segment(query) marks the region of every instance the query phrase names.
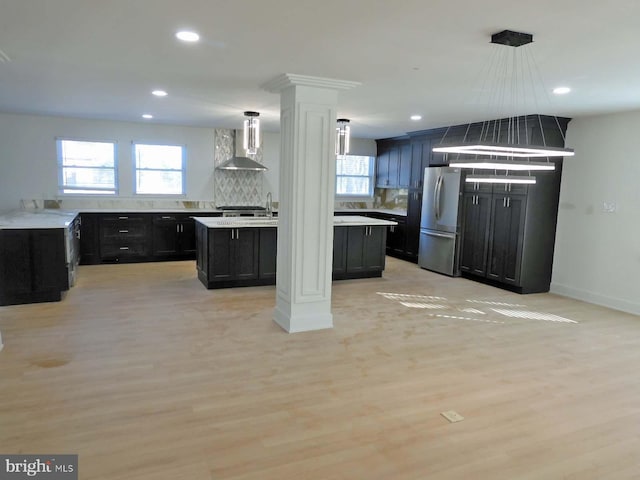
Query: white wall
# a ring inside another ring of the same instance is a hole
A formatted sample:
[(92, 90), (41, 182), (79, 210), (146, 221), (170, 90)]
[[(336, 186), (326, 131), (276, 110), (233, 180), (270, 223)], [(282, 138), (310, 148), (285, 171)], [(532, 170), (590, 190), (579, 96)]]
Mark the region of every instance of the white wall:
[[(116, 141), (119, 167), (119, 198), (133, 198), (134, 172), (131, 145), (132, 141), (173, 143), (187, 146), (186, 195), (180, 200), (214, 201), (214, 128), (205, 128), (108, 121), (58, 117), (0, 113), (0, 210), (19, 208), (21, 199), (52, 199), (61, 198), (58, 193), (56, 137), (67, 137), (77, 139)], [(263, 154), (262, 161), (269, 169), (264, 175), (263, 193), (272, 192), (274, 201), (278, 201), (279, 189), (280, 133), (263, 132)], [(376, 155), (375, 140), (351, 138), (351, 153), (358, 155)]]
[[(630, 312), (640, 315), (640, 193), (640, 157), (638, 135), (640, 128), (640, 111), (626, 113), (605, 115), (574, 119), (569, 124), (566, 144), (576, 150), (576, 156), (564, 160), (551, 292)], [(615, 205), (615, 213), (606, 212), (605, 203)]]
[(11, 114), (0, 114), (0, 209), (18, 208), (22, 199), (53, 199), (58, 198), (56, 137), (68, 137), (77, 139), (117, 141), (117, 155), (119, 166), (119, 197), (133, 197), (134, 171), (132, 156), (132, 141), (152, 142), (185, 145), (187, 150), (186, 185), (186, 194), (183, 200), (213, 200), (213, 164), (214, 136), (213, 129), (175, 126), (55, 117)]

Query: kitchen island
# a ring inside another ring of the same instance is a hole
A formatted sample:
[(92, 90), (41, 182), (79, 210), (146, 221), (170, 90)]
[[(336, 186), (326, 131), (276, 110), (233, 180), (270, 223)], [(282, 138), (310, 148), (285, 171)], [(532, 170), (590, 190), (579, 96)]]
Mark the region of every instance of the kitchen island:
[[(276, 278), (277, 232), (278, 218), (225, 217), (220, 218), (195, 217), (196, 227), (197, 272), (199, 280), (209, 289), (261, 285), (274, 285)], [(384, 271), (387, 228), (396, 225), (396, 222), (360, 216), (334, 216), (333, 267), (333, 280), (360, 278), (380, 277)]]
[(73, 285), (75, 278), (75, 269), (78, 262), (79, 245), (78, 235), (79, 227), (78, 212), (72, 211), (12, 211), (0, 215), (0, 306), (61, 300), (62, 294)]

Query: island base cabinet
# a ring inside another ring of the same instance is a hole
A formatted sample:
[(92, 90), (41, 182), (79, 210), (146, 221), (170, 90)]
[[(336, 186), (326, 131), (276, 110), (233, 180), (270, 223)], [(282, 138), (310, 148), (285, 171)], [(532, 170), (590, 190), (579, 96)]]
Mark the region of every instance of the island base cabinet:
[(0, 305), (8, 305), (56, 301), (60, 301), (62, 292), (69, 289), (69, 280), (65, 252), (64, 229), (33, 229), (31, 230), (6, 230), (0, 231)]
[(197, 256), (196, 260), (198, 277), (208, 289), (235, 287), (265, 285), (275, 284), (275, 246), (276, 228), (210, 228), (198, 223), (196, 227)]
[[(335, 249), (342, 246), (345, 258), (343, 270), (341, 263), (333, 267), (333, 280), (376, 277), (380, 277), (385, 266), (386, 236), (387, 227), (379, 226), (349, 226), (347, 227), (336, 227), (334, 231), (334, 262), (341, 257), (335, 253)], [(343, 239), (347, 246), (336, 245), (336, 239)], [(335, 233), (340, 228), (346, 229), (346, 236), (343, 232)]]
[[(210, 228), (197, 221), (196, 226), (196, 262), (198, 277), (205, 287), (210, 289), (247, 286), (272, 285), (276, 283), (277, 247), (277, 228), (268, 227), (252, 228)], [(333, 247), (333, 262), (332, 279), (336, 280), (375, 277), (380, 277), (385, 266), (386, 226), (335, 226), (334, 230)]]

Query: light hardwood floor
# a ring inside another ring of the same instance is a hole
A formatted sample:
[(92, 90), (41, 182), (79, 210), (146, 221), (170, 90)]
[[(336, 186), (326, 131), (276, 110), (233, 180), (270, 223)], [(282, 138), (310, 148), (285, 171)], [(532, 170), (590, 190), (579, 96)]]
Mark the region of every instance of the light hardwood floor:
[[(208, 291), (196, 280), (194, 262), (79, 267), (79, 281), (62, 302), (0, 308), (0, 326), (6, 347), (0, 354), (0, 453), (79, 453), (81, 479), (137, 480), (148, 479), (326, 479), (640, 479), (640, 318), (549, 294), (521, 296), (462, 279), (454, 279), (427, 272), (412, 264), (389, 258), (383, 278), (335, 282), (333, 294), (334, 330), (288, 335), (272, 322), (275, 287), (262, 287)], [(439, 414), (454, 409), (466, 420), (450, 424)]]

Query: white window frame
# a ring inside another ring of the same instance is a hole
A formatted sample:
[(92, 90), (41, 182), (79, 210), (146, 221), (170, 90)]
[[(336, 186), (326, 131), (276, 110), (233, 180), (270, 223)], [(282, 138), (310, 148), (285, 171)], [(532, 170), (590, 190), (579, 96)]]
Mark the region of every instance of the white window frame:
[[(137, 141), (133, 141), (132, 144), (133, 182), (133, 192), (135, 196), (158, 197), (169, 197), (173, 198), (186, 196), (186, 181), (187, 171), (186, 167), (187, 161), (187, 148), (185, 144), (180, 144), (161, 142)], [(138, 168), (136, 149), (136, 145), (164, 146), (171, 147), (180, 147), (182, 151), (182, 162), (181, 169), (162, 169)], [(138, 170), (155, 171), (180, 172), (182, 173), (182, 178), (181, 193), (140, 193), (137, 191), (138, 187)]]
[(338, 194), (337, 191), (338, 179), (341, 177), (353, 177), (353, 175), (339, 175), (337, 172), (337, 162), (341, 156), (336, 156), (336, 171), (334, 189), (335, 187), (335, 199), (343, 201), (365, 201), (370, 200), (374, 197), (375, 179), (375, 167), (376, 157), (369, 155), (351, 155), (347, 154), (345, 157), (353, 156), (356, 157), (370, 157), (369, 168), (369, 172), (367, 176), (370, 181), (369, 191), (367, 195), (357, 194)]
[[(56, 144), (57, 160), (58, 188), (59, 195), (92, 196), (116, 196), (119, 194), (118, 169), (118, 145), (116, 141), (112, 140), (65, 137), (55, 137)], [(66, 141), (92, 143), (107, 143), (113, 145), (113, 167), (75, 167), (78, 168), (94, 168), (108, 170), (113, 170), (114, 178), (114, 185), (113, 189), (97, 188), (79, 188), (68, 186), (64, 184), (64, 169), (65, 167), (63, 159), (62, 142)], [(79, 190), (76, 192), (64, 190)]]

